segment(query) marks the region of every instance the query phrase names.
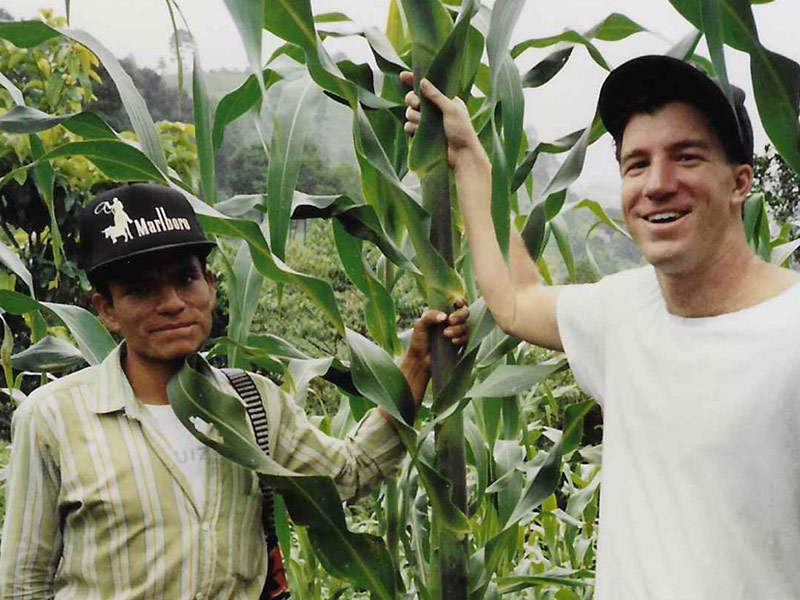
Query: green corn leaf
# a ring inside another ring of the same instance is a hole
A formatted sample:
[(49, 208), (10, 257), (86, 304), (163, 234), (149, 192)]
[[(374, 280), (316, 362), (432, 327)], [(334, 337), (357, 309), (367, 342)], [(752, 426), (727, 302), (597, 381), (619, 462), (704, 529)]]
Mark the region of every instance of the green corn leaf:
[[(24, 98), (20, 90), (0, 71), (0, 85), (7, 90), (16, 106), (24, 106), (25, 104)], [(0, 29), (3, 26), (3, 22), (0, 22)]]
[[(580, 137), (570, 150), (564, 161), (542, 192), (542, 197), (546, 198), (551, 195), (564, 190), (576, 180), (582, 171), (585, 159), (586, 151), (595, 125), (591, 125), (584, 129)], [(593, 119), (593, 124), (600, 119), (596, 115)]]
[(509, 160), (497, 129), (496, 123), (493, 117), (491, 124), (492, 128), (492, 156), (491, 160), (492, 170), (491, 214), (497, 240), (503, 255), (507, 256), (510, 237), (511, 217), (511, 212), (509, 186)]
[(719, 83), (731, 103), (733, 96), (731, 86), (728, 79), (724, 53), (724, 34), (723, 30), (721, 0), (702, 0), (702, 13), (703, 27), (709, 51)]
[(399, 55), (403, 55), (410, 51), (411, 47), (411, 42), (407, 25), (405, 22), (405, 15), (400, 11), (399, 0), (391, 0), (387, 20), (386, 31), (386, 35), (395, 50)]
[(14, 369), (20, 371), (43, 372), (58, 372), (78, 366), (86, 362), (83, 354), (79, 349), (62, 339), (50, 336), (46, 336), (34, 344), (20, 352), (11, 356), (11, 363)]
[(515, 395), (528, 390), (552, 374), (566, 367), (566, 358), (535, 365), (500, 365), (492, 371), (486, 379), (478, 383), (466, 393), (471, 398), (485, 397), (499, 397)]
[(582, 433), (583, 419), (594, 403), (591, 399), (568, 407), (565, 412), (564, 429), (561, 437), (548, 454), (546, 459), (526, 487), (520, 500), (505, 526), (506, 528), (515, 524), (527, 514), (541, 504), (556, 488), (560, 476), (561, 456), (575, 449)]
[[(560, 34), (539, 38), (533, 38), (517, 44), (511, 50), (512, 57), (516, 58), (530, 48), (543, 48), (562, 43), (573, 45), (585, 45), (589, 48), (591, 39), (598, 39), (604, 41), (618, 41), (626, 38), (636, 33), (643, 32), (647, 30), (624, 15), (617, 13), (613, 13), (582, 34), (569, 28)], [(597, 62), (599, 60), (593, 56)]]
[(547, 238), (547, 222), (545, 212), (545, 203), (541, 202), (534, 206), (528, 216), (520, 233), (527, 250), (533, 260), (538, 261), (542, 254), (546, 246)]
[(17, 105), (0, 116), (0, 131), (8, 133), (32, 133), (41, 131), (52, 128), (66, 120), (71, 118), (75, 115), (52, 116), (37, 109), (27, 107), (23, 105)]
[(39, 302), (29, 296), (6, 290), (0, 290), (0, 308), (13, 314), (23, 314), (43, 310), (53, 315), (66, 325), (86, 361), (92, 365), (100, 363), (113, 348), (116, 344), (111, 336), (99, 320), (93, 315), (81, 307), (45, 302)]
[[(541, 142), (532, 150), (526, 155), (515, 171), (511, 188), (512, 191), (516, 191), (525, 181), (533, 167), (537, 158), (540, 153), (546, 153), (555, 154), (570, 151), (582, 139), (586, 132), (586, 129), (580, 129), (569, 134), (553, 142)], [(588, 140), (588, 145), (592, 144), (606, 133), (606, 130), (601, 119), (596, 118), (592, 124)]]
[[(498, 578), (498, 590), (500, 594), (510, 594), (531, 588), (557, 586), (570, 590), (567, 588), (581, 588), (593, 586), (594, 582), (592, 571), (582, 570), (576, 571), (559, 568), (555, 568), (538, 575), (517, 575)], [(558, 600), (580, 599), (580, 597), (574, 594), (566, 596), (560, 593)]]
[(702, 38), (702, 33), (695, 30), (688, 34), (666, 52), (665, 55), (678, 59), (686, 61), (690, 60), (693, 56), (698, 44)]
[(356, 103), (360, 103), (369, 108), (378, 109), (388, 108), (402, 110), (399, 103), (387, 101), (348, 80), (337, 66), (320, 42), (315, 27), (309, 0), (264, 0), (264, 28), (281, 38), (303, 49), (308, 72), (317, 84), (332, 95), (341, 99), (352, 107)]
[[(389, 600), (395, 597), (397, 577), (389, 555), (381, 539), (367, 534), (354, 534), (348, 530), (339, 496), (332, 479), (327, 477), (298, 474), (285, 469), (260, 450), (253, 437), (244, 408), (239, 399), (228, 394), (220, 388), (210, 367), (196, 354), (186, 359), (184, 366), (168, 385), (170, 402), (182, 423), (195, 437), (227, 458), (247, 468), (255, 470), (275, 489), (281, 493), (289, 513), (296, 524), (307, 527), (320, 560), (328, 572), (369, 590), (378, 598)], [(214, 427), (207, 435), (200, 433), (194, 425), (198, 418)]]
[(106, 139), (117, 139), (117, 134), (101, 117), (94, 113), (85, 111), (77, 114), (61, 123), (69, 131), (87, 140)]
[[(461, 93), (460, 87), (466, 54), (462, 50), (467, 43), (470, 21), (475, 11), (474, 0), (466, 0), (463, 6), (457, 23), (425, 71), (419, 74), (430, 80), (442, 93), (451, 98)], [(409, 157), (409, 166), (422, 179), (436, 167), (446, 162), (446, 147), (441, 111), (420, 93), (421, 105), (420, 109), (421, 117), (419, 127), (411, 142)], [(415, 46), (414, 61), (415, 69), (420, 69)], [(412, 36), (415, 30), (414, 22), (410, 18)], [(427, 55), (427, 46), (419, 45)], [(431, 5), (438, 5), (438, 2), (430, 2)], [(419, 3), (412, 2), (416, 7)]]
[(512, 57), (516, 58), (529, 48), (543, 48), (557, 44), (563, 45), (540, 61), (522, 77), (523, 87), (540, 87), (549, 81), (565, 66), (571, 55), (573, 49), (577, 44), (585, 47), (594, 61), (602, 68), (606, 70), (612, 70), (603, 56), (591, 40), (616, 41), (624, 39), (645, 29), (624, 15), (613, 13), (583, 34), (573, 30), (569, 29), (560, 34), (543, 38), (530, 39), (515, 46), (511, 51)]
[(238, 30), (243, 43), (252, 75), (257, 79), (259, 91), (264, 89), (264, 81), (262, 73), (262, 39), (263, 35), (262, 28), (265, 16), (264, 2), (254, 2), (247, 0), (225, 0), (225, 4)]
[[(800, 64), (768, 49), (760, 42), (750, 3), (746, 0), (719, 0), (723, 35), (725, 43), (750, 55), (751, 75), (756, 102), (763, 126), (772, 143), (784, 159), (796, 172), (800, 173), (800, 125), (797, 120), (800, 109)], [(670, 0), (671, 4), (698, 29), (703, 30), (703, 0)]]
[(347, 196), (312, 196), (295, 191), (292, 207), (292, 219), (322, 218), (334, 218), (346, 229), (349, 234), (364, 241), (368, 241), (376, 245), (387, 258), (400, 268), (419, 274), (419, 270), (410, 259), (398, 248), (384, 229), (373, 207), (357, 203)]
[(612, 13), (601, 22), (594, 30), (594, 38), (603, 41), (619, 41), (637, 33), (647, 31), (646, 29), (623, 14), (617, 13)]
[[(254, 265), (246, 242), (241, 241), (234, 262), (229, 271), (230, 278), (228, 291), (229, 309), (228, 336), (239, 343), (245, 343), (258, 307), (258, 300), (263, 284), (263, 278)], [(241, 360), (238, 346), (233, 346), (229, 353), (229, 367), (246, 368), (246, 364)]]
[(628, 239), (631, 239), (630, 234), (615, 221), (609, 217), (601, 205), (595, 201), (587, 199), (584, 199), (568, 206), (565, 210), (565, 212), (582, 208), (590, 211), (597, 217), (599, 221), (611, 228), (612, 230)]
[(334, 222), (334, 237), (338, 253), (347, 276), (357, 289), (365, 295), (364, 304), (364, 310), (367, 328), (370, 334), (385, 351), (394, 356), (401, 352), (401, 345), (397, 336), (396, 325), (396, 316), (394, 302), (388, 291), (375, 275), (363, 256), (363, 242), (349, 235), (338, 222)]
[(271, 246), (276, 258), (284, 259), (295, 186), (298, 178), (303, 148), (310, 128), (315, 119), (322, 99), (322, 93), (312, 80), (308, 77), (292, 81), (286, 81), (281, 84), (281, 96), (275, 114), (267, 179), (268, 193), (268, 210)]
[(35, 162), (33, 169), (33, 177), (37, 190), (47, 209), (50, 221), (49, 225), (53, 255), (53, 261), (56, 272), (55, 278), (57, 283), (63, 258), (63, 243), (57, 218), (55, 213), (54, 196), (55, 172), (52, 166), (48, 160), (42, 160), (45, 150), (40, 138), (35, 134), (29, 134), (29, 138), (31, 150), (31, 155)]
[(35, 293), (33, 284), (32, 275), (20, 258), (14, 251), (0, 241), (0, 262), (26, 283), (32, 297)]
[(492, 8), (490, 24), (486, 44), (487, 55), (490, 69), (493, 75), (492, 88), (496, 87), (501, 65), (505, 60), (509, 51), (508, 47), (514, 27), (525, 4), (525, 0), (498, 0)]
[(217, 105), (214, 120), (212, 139), (215, 154), (221, 147), (224, 140), (224, 131), (226, 126), (243, 115), (249, 110), (260, 105), (261, 95), (258, 79), (254, 75), (250, 75), (242, 85), (222, 98)]
[[(245, 342), (241, 343), (229, 338), (215, 338), (212, 342), (218, 347), (231, 349), (235, 348), (238, 352), (240, 357), (277, 375), (284, 375), (288, 365), (305, 361), (314, 362), (331, 358), (329, 369), (319, 376), (338, 387), (348, 395), (358, 395), (359, 392), (352, 382), (349, 366), (335, 357), (312, 358), (299, 350), (283, 339), (270, 335), (249, 335)], [(209, 355), (217, 355), (213, 348)]]
[(238, 238), (247, 242), (254, 264), (260, 273), (275, 282), (296, 285), (305, 291), (314, 304), (329, 318), (340, 334), (344, 335), (344, 326), (332, 288), (328, 282), (300, 273), (290, 268), (272, 254), (270, 247), (257, 223), (249, 220), (228, 218), (189, 194), (186, 194), (197, 214), (201, 225), (207, 234), (223, 235)]
[[(398, 54), (385, 34), (379, 29), (375, 27), (360, 27), (342, 14), (343, 19), (336, 21), (324, 21), (325, 25), (316, 27), (321, 36), (346, 37), (356, 36), (363, 37), (369, 45), (378, 67), (382, 72), (396, 74), (403, 70), (409, 70), (408, 66)], [(322, 23), (317, 16), (315, 23)]]
[(430, 501), (444, 526), (457, 535), (464, 535), (469, 529), (469, 523), (465, 515), (452, 502), (450, 495), (450, 484), (416, 452), (417, 436), (412, 427), (415, 409), (405, 377), (386, 352), (362, 336), (347, 329), (347, 340), (351, 356), (351, 370), (354, 383), (361, 394), (388, 412), (395, 420), (395, 426), (407, 450), (412, 453), (412, 458)]
[[(251, 110), (257, 115), (260, 108), (262, 95), (259, 86), (259, 81), (255, 75), (250, 75), (238, 88), (227, 94), (217, 104), (214, 120), (212, 137), (214, 153), (218, 152), (223, 143), (226, 126)], [(279, 55), (278, 57), (270, 61), (269, 67), (263, 71), (262, 76), (264, 83), (264, 92), (283, 79), (293, 79), (304, 74), (304, 67), (299, 63), (285, 55)]]
[(116, 86), (125, 109), (141, 145), (142, 151), (162, 173), (167, 171), (166, 159), (162, 148), (151, 116), (148, 111), (144, 100), (135, 87), (132, 81), (113, 54), (88, 33), (75, 29), (59, 28), (58, 32), (84, 45), (98, 57), (106, 69)]
[(92, 162), (106, 175), (114, 181), (152, 181), (166, 184), (166, 179), (162, 173), (143, 153), (133, 146), (125, 142), (114, 140), (94, 140), (68, 143), (53, 149), (42, 155), (35, 161), (12, 171), (0, 179), (0, 189), (15, 176), (54, 158), (70, 156), (84, 156)]
[(412, 441), (416, 436), (409, 426), (413, 424), (416, 409), (405, 377), (387, 353), (361, 335), (351, 330), (347, 330), (346, 338), (350, 351), (353, 382), (360, 393), (393, 416), (399, 425), (406, 424), (398, 429), (407, 432), (402, 436)]
[(574, 257), (567, 227), (557, 221), (551, 221), (550, 224), (552, 232), (557, 244), (560, 253), (567, 269), (571, 284), (576, 282), (576, 269)]
[(568, 47), (553, 52), (548, 55), (523, 75), (521, 79), (523, 87), (532, 88), (541, 87), (552, 79), (565, 66), (573, 51), (574, 47)]
[(0, 363), (3, 369), (6, 386), (12, 405), (15, 405), (14, 394), (15, 389), (12, 366), (13, 333), (8, 325), (6, 320), (0, 312), (0, 320), (3, 326), (3, 334), (2, 343), (0, 343)]
[(433, 307), (443, 307), (450, 306), (463, 295), (461, 282), (454, 270), (448, 266), (441, 254), (434, 248), (429, 239), (430, 227), (430, 215), (416, 202), (417, 196), (400, 181), (374, 132), (361, 106), (355, 106), (356, 113), (354, 120), (354, 136), (357, 155), (362, 172), (374, 170), (374, 175), (379, 176), (398, 193), (390, 193), (389, 197), (406, 228), (415, 251), (415, 261), (424, 275), (428, 298), (428, 304)]
[(402, 12), (407, 24), (411, 42), (411, 49), (415, 71), (415, 78), (418, 82), (427, 71), (437, 53), (453, 30), (453, 23), (448, 12), (440, 2), (432, 2), (428, 0), (401, 0)]
[(202, 197), (206, 202), (212, 205), (216, 204), (215, 159), (212, 137), (212, 125), (213, 103), (208, 94), (205, 78), (197, 50), (195, 49), (192, 75), (193, 103), (197, 156), (200, 169), (200, 178)]

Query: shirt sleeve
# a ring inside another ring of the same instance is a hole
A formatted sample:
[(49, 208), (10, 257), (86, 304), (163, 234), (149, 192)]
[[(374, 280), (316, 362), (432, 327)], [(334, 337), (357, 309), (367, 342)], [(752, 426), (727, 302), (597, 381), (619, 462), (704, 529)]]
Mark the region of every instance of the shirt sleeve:
[(331, 476), (334, 480), (342, 496), (347, 499), (359, 497), (367, 492), (381, 481), (394, 473), (405, 455), (405, 450), (393, 424), (382, 416), (376, 408), (368, 411), (353, 433), (342, 439), (327, 435), (311, 423), (304, 411), (295, 404), (291, 397), (268, 380), (256, 375), (255, 380), (267, 405), (270, 433), (270, 452), (273, 459), (284, 467), (300, 473)]
[(62, 541), (59, 523), (58, 500), (60, 484), (60, 474), (52, 437), (44, 419), (37, 412), (34, 398), (29, 398), (15, 411), (12, 421), (12, 449), (7, 471), (8, 475), (6, 489), (7, 504), (0, 551), (0, 600), (41, 600), (54, 597), (54, 577), (61, 555)]
[(604, 280), (598, 283), (566, 286), (559, 295), (556, 308), (559, 334), (572, 371), (580, 387), (594, 398), (599, 404), (603, 405), (606, 386), (606, 355), (607, 341), (605, 330), (608, 316), (605, 305)]

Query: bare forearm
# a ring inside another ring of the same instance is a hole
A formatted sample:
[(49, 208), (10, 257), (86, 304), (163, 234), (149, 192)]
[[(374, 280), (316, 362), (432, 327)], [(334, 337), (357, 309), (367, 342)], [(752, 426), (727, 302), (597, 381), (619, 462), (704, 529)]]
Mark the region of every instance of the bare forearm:
[(481, 151), (472, 153), (464, 158), (456, 166), (454, 174), (462, 217), (470, 247), (477, 283), (491, 313), (500, 327), (505, 330), (513, 324), (515, 311), (515, 297), (514, 281), (499, 246), (494, 229), (491, 211), (491, 166), (485, 154)]

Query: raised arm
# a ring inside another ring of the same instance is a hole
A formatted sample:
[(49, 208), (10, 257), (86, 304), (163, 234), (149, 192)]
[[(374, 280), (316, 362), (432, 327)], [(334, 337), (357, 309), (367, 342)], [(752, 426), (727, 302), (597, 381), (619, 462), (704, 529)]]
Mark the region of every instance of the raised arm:
[[(471, 123), (467, 108), (459, 98), (449, 99), (426, 80), (421, 80), (420, 91), (442, 111), (445, 131), (448, 143), (448, 162), (453, 169), (460, 207), (469, 243), (478, 285), (497, 324), (505, 332), (540, 346), (559, 350), (563, 350), (556, 319), (556, 300), (559, 288), (545, 286), (519, 235), (515, 232), (511, 236), (508, 265), (503, 257), (491, 223), (491, 164)], [(411, 91), (406, 98), (407, 114), (406, 132), (414, 134), (419, 122), (419, 98)], [(400, 75), (404, 82), (409, 84), (413, 82), (413, 75), (407, 72)]]

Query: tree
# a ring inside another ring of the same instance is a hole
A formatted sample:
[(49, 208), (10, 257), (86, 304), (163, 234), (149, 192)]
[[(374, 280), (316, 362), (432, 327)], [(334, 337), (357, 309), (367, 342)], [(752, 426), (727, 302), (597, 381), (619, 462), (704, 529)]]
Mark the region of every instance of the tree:
[(800, 198), (800, 177), (775, 150), (769, 143), (764, 150), (764, 154), (756, 157), (753, 190), (764, 194), (772, 216), (781, 224), (797, 220), (800, 215), (800, 210), (798, 202)]
[[(155, 70), (145, 67), (138, 67), (134, 58), (130, 56), (120, 61), (122, 66), (144, 98), (153, 120), (157, 121), (190, 122), (193, 109), (193, 104), (187, 93), (168, 86), (161, 75)], [(95, 100), (86, 108), (100, 113), (111, 126), (118, 130), (129, 130), (131, 126), (129, 118), (121, 101), (118, 89), (102, 65), (99, 70), (100, 84), (94, 87)]]
[[(251, 62), (251, 78), (215, 105), (203, 92), (203, 71), (194, 72), (198, 183), (170, 170), (157, 129), (140, 109), (132, 121), (141, 151), (101, 127), (83, 131), (85, 139), (103, 144), (103, 155), (90, 154), (85, 144), (59, 146), (63, 156), (86, 156), (110, 178), (150, 180), (201, 191), (209, 206), (191, 195), (206, 231), (219, 237), (230, 318), (226, 337), (217, 341), (210, 355), (226, 355), (231, 366), (256, 366), (276, 375), (288, 389), (302, 392), (314, 376), (335, 385), (343, 400), (336, 421), (342, 434), (369, 401), (392, 414), (409, 453), (400, 484), (389, 482), (380, 497), (380, 513), (350, 528), (329, 479), (282, 473), (244, 439), (212, 441), (217, 449), (264, 475), (281, 494), (296, 525), (304, 558), (315, 556), (337, 582), (344, 581), (383, 600), (409, 594), (426, 599), (476, 599), (521, 591), (533, 597), (586, 598), (590, 597), (599, 468), (596, 449), (580, 447), (580, 434), (591, 404), (566, 377), (564, 358), (528, 348), (498, 331), (478, 300), (457, 213), (452, 210), (441, 127), (431, 106), (423, 106), (423, 122), (410, 147), (401, 126), (403, 89), (396, 74), (411, 66), (450, 95), (463, 95), (493, 163), (493, 227), (504, 245), (512, 226), (520, 228), (529, 251), (546, 272), (545, 248), (554, 243), (570, 271), (575, 271), (570, 232), (558, 219), (558, 214), (586, 208), (605, 226), (622, 231), (600, 205), (589, 200), (567, 205), (567, 191), (581, 171), (587, 146), (604, 132), (595, 121), (561, 139), (528, 145), (522, 133), (523, 87), (536, 88), (555, 77), (577, 47), (585, 46), (598, 64), (608, 66), (595, 42), (623, 39), (644, 29), (621, 15), (611, 15), (583, 34), (572, 31), (507, 47), (520, 2), (497, 0), (490, 10), (471, 1), (392, 0), (386, 34), (356, 26), (340, 13), (314, 17), (308, 0), (291, 3), (268, 0), (254, 9), (249, 0), (229, 0), (237, 19)], [(471, 344), (461, 356), (436, 356), (434, 389), (416, 425), (410, 421), (405, 381), (392, 360), (402, 349), (396, 332), (400, 281), (413, 280), (428, 305), (444, 308), (462, 292), (473, 302), (474, 320)], [(796, 106), (785, 104), (800, 82), (788, 70), (789, 60), (763, 50), (750, 17), (730, 23), (713, 10), (698, 12), (694, 3), (673, 0), (673, 5), (695, 26), (708, 29), (713, 68), (724, 75), (722, 41), (753, 54), (754, 79), (771, 83), (757, 88), (758, 103), (770, 117), (764, 125), (791, 168), (800, 169)], [(215, 203), (214, 160), (222, 141), (214, 132), (271, 98), (266, 90), (278, 91), (265, 188)], [(303, 152), (326, 94), (349, 109), (359, 177), (358, 194), (311, 195), (298, 192)], [(336, 343), (316, 352), (273, 336), (255, 334), (252, 326), (266, 277), (280, 294), (290, 286), (304, 294)], [(340, 267), (314, 276), (287, 265), (287, 242), (292, 220), (314, 218), (329, 221)], [(170, 399), (180, 414), (199, 416), (195, 389), (210, 399), (202, 416), (223, 428), (239, 408), (214, 391), (197, 356), (179, 374)], [(362, 35), (375, 55), (377, 68), (329, 55), (320, 40), (331, 35)], [(67, 319), (82, 354), (95, 361), (108, 348), (108, 339), (91, 315), (80, 313), (83, 330)], [(335, 292), (344, 275), (358, 292), (364, 318), (357, 326), (345, 321)], [(0, 35), (22, 46), (63, 34), (33, 21), (13, 30), (0, 24)], [(535, 199), (530, 174), (540, 155), (564, 155), (564, 160)], [(49, 309), (22, 291), (0, 296), (0, 307), (32, 316)], [(529, 48), (563, 44), (523, 74), (514, 61)], [(261, 62), (262, 26), (286, 42), (265, 66)], [(677, 56), (710, 64), (694, 54), (699, 34), (671, 49)], [(0, 185), (48, 161), (33, 157), (1, 181)], [(30, 273), (3, 253), (7, 267), (23, 280)], [(760, 241), (763, 230), (751, 209), (748, 232)], [(141, 93), (123, 86), (127, 106), (137, 106)], [(53, 122), (39, 122), (24, 132), (47, 130)], [(722, 0), (732, 10), (748, 12), (751, 7)], [(421, 177), (422, 193), (415, 187), (410, 168)], [(771, 252), (769, 234), (761, 247)], [(6, 365), (7, 382), (15, 373)]]

